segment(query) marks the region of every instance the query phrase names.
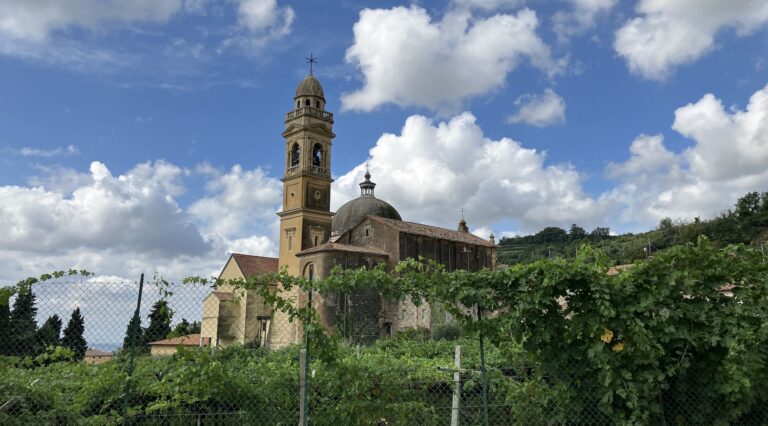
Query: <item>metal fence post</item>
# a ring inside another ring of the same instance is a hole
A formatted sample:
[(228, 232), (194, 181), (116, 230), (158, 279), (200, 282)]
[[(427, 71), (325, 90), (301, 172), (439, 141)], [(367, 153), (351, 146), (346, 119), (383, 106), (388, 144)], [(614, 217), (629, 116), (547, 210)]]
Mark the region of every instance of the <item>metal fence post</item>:
[[(480, 349), (481, 376), (482, 386), (483, 412), (484, 416), (484, 426), (489, 426), (488, 400), (487, 379), (486, 374), (486, 370), (484, 348), (484, 340), (482, 328), (482, 324), (478, 324), (480, 325), (479, 339)], [(477, 314), (478, 322), (480, 322), (482, 318), (482, 311), (479, 304), (477, 307)]]
[[(126, 380), (123, 404), (123, 419), (122, 424), (125, 426), (127, 422), (130, 388), (132, 375), (134, 368), (136, 348), (136, 342), (138, 331), (136, 328), (131, 331), (131, 340), (130, 357)], [(144, 274), (142, 273), (140, 277), (139, 289), (137, 305), (133, 318), (133, 323), (139, 328), (141, 302), (143, 290)]]
[(303, 408), (302, 412), (303, 416), (302, 423), (304, 426), (308, 426), (309, 411), (309, 391), (310, 377), (309, 372), (311, 335), (310, 337), (311, 328), (308, 332), (306, 325), (311, 321), (312, 299), (312, 284), (314, 272), (314, 267), (310, 264), (309, 273), (309, 283), (307, 307), (308, 307), (307, 315), (307, 319), (304, 325), (304, 330), (306, 343), (304, 352), (303, 379), (304, 377), (303, 388)]
[(300, 389), (299, 426), (302, 426), (306, 424), (306, 410), (305, 406), (306, 384), (306, 350), (302, 349), (300, 352)]
[(455, 371), (453, 376), (454, 382), (454, 388), (452, 400), (452, 405), (451, 426), (458, 426), (459, 424), (461, 383), (460, 382), (461, 360), (461, 345), (455, 345)]

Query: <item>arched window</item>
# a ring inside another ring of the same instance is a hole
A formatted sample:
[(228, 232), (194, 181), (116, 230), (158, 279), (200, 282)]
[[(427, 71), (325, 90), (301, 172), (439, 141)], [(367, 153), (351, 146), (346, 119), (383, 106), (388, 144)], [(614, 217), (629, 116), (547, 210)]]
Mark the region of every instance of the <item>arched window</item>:
[(294, 144), (291, 151), (291, 167), (293, 167), (298, 166), (300, 159), (300, 148), (298, 144), (294, 142)]
[(323, 158), (322, 145), (318, 143), (314, 145), (312, 155), (312, 162), (313, 166), (321, 166)]
[(320, 109), (320, 101), (316, 101), (316, 108)]
[(299, 109), (301, 106), (301, 102), (300, 100), (298, 101), (297, 102), (296, 108)]
[(305, 102), (305, 106), (311, 106), (311, 101), (308, 99), (306, 99)]
[(309, 279), (312, 280), (315, 278), (315, 268), (313, 263), (308, 263), (310, 264), (305, 265), (304, 272), (304, 277)]

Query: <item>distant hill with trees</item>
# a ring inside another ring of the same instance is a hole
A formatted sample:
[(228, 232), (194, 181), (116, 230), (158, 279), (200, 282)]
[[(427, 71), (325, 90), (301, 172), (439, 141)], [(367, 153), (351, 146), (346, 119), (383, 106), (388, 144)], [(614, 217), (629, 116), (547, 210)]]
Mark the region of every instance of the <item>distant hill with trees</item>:
[(529, 263), (541, 259), (559, 257), (572, 258), (581, 244), (589, 244), (602, 249), (618, 264), (627, 264), (645, 258), (648, 250), (650, 254), (677, 245), (696, 241), (700, 235), (707, 236), (717, 247), (734, 243), (741, 243), (760, 247), (761, 243), (768, 246), (768, 192), (750, 192), (739, 199), (733, 208), (710, 220), (702, 220), (697, 217), (690, 221), (665, 218), (660, 221), (656, 229), (636, 234), (611, 235), (608, 227), (598, 227), (589, 232), (574, 223), (568, 230), (558, 227), (547, 227), (533, 235), (501, 238), (497, 254), (499, 264)]

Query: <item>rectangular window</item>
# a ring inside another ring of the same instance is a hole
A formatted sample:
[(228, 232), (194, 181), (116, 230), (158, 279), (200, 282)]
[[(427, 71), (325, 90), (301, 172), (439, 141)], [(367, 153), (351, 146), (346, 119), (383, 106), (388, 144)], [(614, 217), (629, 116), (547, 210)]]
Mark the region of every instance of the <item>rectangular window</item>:
[(287, 247), (288, 251), (292, 251), (293, 242), (293, 238), (295, 233), (295, 228), (291, 228), (286, 230), (286, 237)]

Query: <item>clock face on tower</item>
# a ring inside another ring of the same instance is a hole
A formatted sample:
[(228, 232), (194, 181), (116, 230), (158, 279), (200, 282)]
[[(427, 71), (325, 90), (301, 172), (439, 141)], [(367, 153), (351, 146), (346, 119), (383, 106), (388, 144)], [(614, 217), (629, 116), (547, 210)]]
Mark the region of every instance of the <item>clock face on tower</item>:
[(320, 210), (323, 210), (329, 207), (328, 192), (328, 188), (318, 185), (311, 185), (311, 183), (307, 189), (306, 196), (306, 203), (307, 207)]

